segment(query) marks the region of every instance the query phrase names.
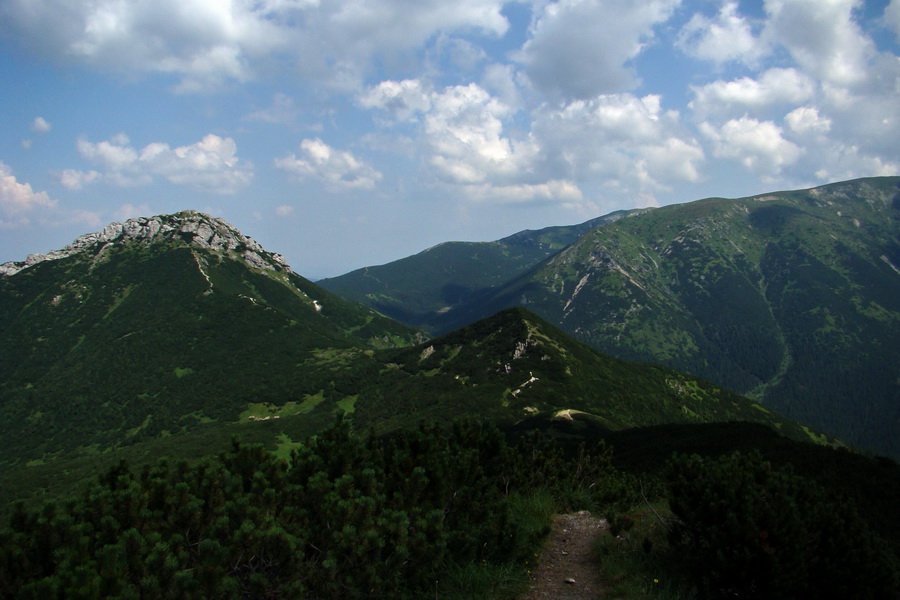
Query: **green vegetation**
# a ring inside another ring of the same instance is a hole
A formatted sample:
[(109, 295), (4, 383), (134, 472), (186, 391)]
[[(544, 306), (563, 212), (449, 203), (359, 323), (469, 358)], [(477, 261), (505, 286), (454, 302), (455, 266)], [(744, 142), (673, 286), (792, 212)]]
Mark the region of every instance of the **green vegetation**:
[(496, 429), (460, 421), (448, 429), (424, 426), (383, 439), (353, 437), (345, 420), (340, 422), (294, 450), (286, 462), (258, 447), (235, 444), (231, 451), (198, 463), (160, 461), (136, 471), (121, 462), (71, 501), (46, 504), (36, 511), (17, 505), (0, 537), (0, 596), (20, 598), (132, 598), (421, 597), (426, 593), (473, 593), (473, 589), (521, 587), (521, 565), (535, 550), (545, 530), (549, 504), (563, 501), (575, 489), (585, 498), (604, 499), (621, 487), (606, 450), (583, 451), (567, 459), (560, 449), (532, 437), (513, 452)]
[(578, 225), (546, 228), (536, 231), (524, 231), (494, 242), (446, 242), (410, 257), (384, 265), (367, 267), (341, 276), (317, 281), (319, 285), (348, 299), (366, 304), (384, 314), (414, 327), (423, 327), (435, 332), (445, 332), (455, 328), (440, 324), (458, 307), (479, 301), (486, 289), (503, 284), (512, 274), (523, 272), (562, 249), (592, 229), (617, 220), (631, 211), (620, 211)]
[[(814, 428), (779, 416), (774, 400), (764, 405), (673, 368), (613, 358), (584, 344), (524, 308), (510, 308), (423, 343), (420, 333), (343, 300), (284, 269), (251, 268), (234, 250), (213, 251), (173, 239), (157, 243), (122, 243), (35, 265), (0, 282), (0, 515), (0, 598), (281, 598), (285, 597), (514, 598), (521, 592), (552, 513), (584, 509), (608, 515), (612, 534), (597, 545), (612, 598), (801, 598), (810, 589), (820, 596), (881, 597), (896, 588), (900, 547), (900, 466), (858, 454)], [(874, 180), (849, 201), (847, 187), (726, 203), (714, 200), (645, 212), (600, 227), (501, 292), (481, 296), (486, 308), (515, 296), (561, 320), (589, 341), (615, 339), (622, 354), (645, 352), (753, 387), (760, 396), (820, 393), (822, 406), (799, 400), (796, 410), (829, 415), (836, 394), (876, 399), (845, 416), (851, 429), (876, 417), (878, 406), (894, 397), (880, 370), (896, 375), (897, 349), (879, 336), (896, 328), (896, 281), (880, 278), (900, 257), (888, 248), (875, 265), (862, 259), (868, 240), (850, 235), (828, 243), (816, 226), (837, 209), (881, 236), (866, 211), (881, 211), (887, 180)], [(561, 248), (574, 231), (563, 228), (510, 238), (492, 249), (516, 261)], [(458, 320), (472, 296), (457, 289), (459, 305), (441, 314)], [(798, 346), (828, 351), (797, 354)], [(872, 381), (846, 377), (872, 372)]]
[[(759, 427), (705, 425), (704, 434), (670, 425), (670, 435), (618, 433), (619, 449), (611, 449), (588, 429), (575, 436), (575, 426), (509, 430), (505, 438), (497, 428), (462, 420), (446, 427), (424, 425), (383, 437), (354, 435), (346, 418), (335, 425), (297, 445), (280, 457), (257, 446), (233, 442), (231, 450), (196, 462), (161, 460), (134, 469), (121, 461), (75, 495), (32, 508), (17, 504), (0, 533), (0, 596), (12, 598), (276, 598), (280, 597), (517, 598), (528, 584), (527, 572), (554, 513), (587, 509), (607, 516), (610, 532), (597, 542), (598, 562), (610, 598), (777, 598), (889, 598), (897, 583), (900, 520), (892, 503), (900, 483), (900, 467), (853, 454), (854, 470), (833, 473), (834, 450), (779, 438)], [(812, 475), (763, 455), (778, 456), (781, 443), (802, 447), (815, 465)], [(654, 452), (668, 452), (667, 444), (706, 444), (697, 455), (676, 454), (668, 463), (655, 461)], [(760, 448), (754, 451), (729, 452), (741, 443)], [(867, 498), (846, 493), (861, 486)], [(873, 496), (881, 499), (882, 507), (872, 509)], [(652, 463), (657, 467), (649, 472), (638, 465)]]
[(11, 277), (0, 278), (0, 410), (0, 464), (22, 464), (37, 458), (94, 446), (102, 449), (145, 442), (161, 436), (191, 432), (206, 422), (231, 422), (251, 415), (248, 405), (277, 405), (287, 414), (294, 403), (307, 413), (323, 400), (337, 401), (348, 395), (333, 390), (331, 370), (314, 369), (309, 362), (318, 356), (342, 357), (341, 367), (366, 357), (364, 350), (413, 342), (417, 333), (362, 307), (342, 300), (293, 274), (271, 275), (232, 258), (196, 247), (169, 242), (143, 245), (134, 243), (102, 249), (102, 261), (89, 252), (35, 265)]
[(582, 233), (566, 247), (536, 263), (515, 265), (483, 252), (477, 265), (485, 273), (502, 266), (501, 277), (469, 281), (466, 293), (437, 315), (435, 294), (459, 281), (454, 265), (470, 265), (469, 259), (432, 250), (379, 268), (370, 268), (322, 283), (347, 296), (368, 303), (365, 293), (377, 284), (380, 296), (392, 298), (391, 315), (406, 323), (427, 326), (433, 332), (448, 332), (511, 306), (523, 306), (595, 348), (622, 359), (663, 364), (755, 398), (770, 409), (870, 451), (900, 458), (896, 408), (900, 403), (900, 278), (896, 277), (900, 262), (900, 177), (881, 177), (838, 183), (804, 191), (780, 192), (744, 199), (711, 199), (637, 212)]
[(816, 484), (785, 469), (777, 469), (757, 455), (734, 454), (711, 460), (694, 457), (677, 457), (672, 461), (668, 478), (670, 487), (669, 502), (676, 520), (669, 532), (671, 547), (682, 556), (687, 577), (696, 585), (702, 598), (740, 597), (745, 598), (788, 599), (806, 597), (827, 598), (888, 598), (895, 592), (898, 585), (896, 560), (859, 515), (855, 505), (836, 501)]

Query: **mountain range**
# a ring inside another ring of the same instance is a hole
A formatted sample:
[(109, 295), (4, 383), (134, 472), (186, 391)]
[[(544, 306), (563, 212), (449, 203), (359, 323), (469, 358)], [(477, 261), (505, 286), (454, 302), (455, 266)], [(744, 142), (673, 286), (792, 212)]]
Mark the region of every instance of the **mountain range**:
[(653, 209), (623, 212), (577, 226), (521, 233), (493, 243), (444, 244), (408, 258), (318, 282), (323, 287), (364, 303), (407, 324), (441, 334), (511, 306), (523, 306), (592, 347), (623, 359), (664, 364), (705, 378), (759, 401), (762, 405), (866, 449), (897, 457), (900, 449), (900, 177), (880, 177), (843, 182), (805, 190), (777, 192), (741, 199), (714, 198)]
[[(511, 307), (430, 340), (420, 329), (398, 323), (369, 308), (341, 298), (294, 273), (284, 261), (221, 220), (191, 210), (177, 214), (135, 219), (83, 236), (62, 250), (3, 265), (0, 280), (0, 484), (5, 500), (37, 494), (55, 495), (95, 473), (98, 467), (125, 456), (140, 463), (162, 455), (186, 458), (205, 456), (228, 448), (234, 435), (286, 454), (304, 438), (331, 425), (338, 413), (346, 414), (357, 429), (388, 433), (426, 421), (448, 422), (463, 415), (509, 427), (545, 427), (549, 423), (604, 432), (651, 425), (754, 421), (797, 440), (838, 443), (744, 397), (672, 368), (625, 361), (593, 350), (526, 309)], [(539, 233), (544, 255), (566, 242), (559, 230)]]

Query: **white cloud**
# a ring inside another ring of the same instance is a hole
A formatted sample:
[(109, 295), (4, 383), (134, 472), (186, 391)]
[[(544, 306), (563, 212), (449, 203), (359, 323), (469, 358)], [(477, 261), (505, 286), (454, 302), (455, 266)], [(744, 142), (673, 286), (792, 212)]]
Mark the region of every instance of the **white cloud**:
[(861, 6), (861, 0), (766, 0), (765, 7), (768, 18), (765, 33), (772, 43), (781, 45), (787, 48), (796, 62), (804, 69), (823, 81), (838, 85), (853, 85), (865, 80), (867, 68), (875, 53), (874, 43), (860, 29), (853, 17), (853, 10)]
[(77, 143), (77, 148), (81, 157), (91, 162), (99, 165), (110, 171), (122, 171), (135, 164), (138, 158), (138, 153), (130, 144), (130, 140), (124, 133), (120, 133), (105, 141), (93, 143), (81, 137)]
[(600, 180), (617, 185), (626, 190), (645, 193), (661, 190), (676, 182), (697, 181), (700, 177), (700, 166), (704, 159), (702, 147), (681, 127), (679, 114), (675, 111), (663, 111), (659, 95), (639, 97), (629, 94), (602, 95), (589, 101), (575, 101), (561, 108), (544, 106), (537, 116), (533, 128), (533, 135), (539, 141), (544, 168), (577, 181)]
[(885, 9), (883, 18), (886, 25), (894, 32), (895, 36), (900, 40), (900, 0), (892, 0), (888, 6)]
[(222, 194), (232, 194), (249, 185), (253, 175), (251, 167), (237, 158), (237, 146), (231, 138), (223, 138), (209, 133), (201, 141), (191, 145), (171, 149), (168, 144), (156, 143), (148, 145), (141, 151), (139, 162), (147, 164), (152, 173), (160, 175), (173, 183)]
[(544, 183), (528, 184), (495, 185), (490, 183), (477, 184), (464, 186), (468, 198), (479, 201), (498, 201), (508, 203), (540, 203), (553, 202), (565, 204), (581, 204), (583, 200), (583, 194), (577, 185), (570, 181), (562, 180), (552, 180)]
[(293, 206), (289, 205), (280, 205), (275, 208), (275, 211), (278, 216), (285, 217), (291, 215), (295, 210)]
[(339, 88), (357, 87), (368, 67), (378, 58), (412, 50), (443, 32), (462, 30), (500, 36), (509, 26), (501, 12), (503, 0), (461, 0), (451, 3), (440, 0), (370, 0), (362, 3), (355, 0), (240, 0), (211, 2), (207, 0), (95, 0), (91, 2), (71, 2), (67, 0), (6, 0), (0, 14), (0, 25), (30, 45), (59, 60), (75, 59), (102, 69), (120, 72), (129, 76), (135, 73), (164, 73), (178, 77), (176, 92), (196, 92), (214, 90), (229, 82), (248, 82), (272, 59), (286, 59), (303, 74)]
[(616, 92), (632, 88), (637, 84), (637, 76), (627, 62), (636, 57), (653, 37), (653, 28), (656, 24), (666, 21), (678, 4), (678, 0), (650, 0), (639, 2), (628, 0), (560, 0), (546, 4), (533, 22), (531, 39), (526, 42), (518, 56), (535, 87), (546, 93), (568, 99), (587, 99), (603, 93)]
[(59, 174), (60, 182), (63, 186), (70, 190), (80, 190), (89, 185), (100, 180), (103, 176), (96, 170), (82, 171), (71, 169), (65, 169)]
[(389, 80), (382, 82), (359, 95), (357, 101), (360, 106), (367, 109), (379, 109), (391, 113), (396, 120), (401, 121), (415, 120), (417, 113), (427, 112), (431, 107), (431, 94), (420, 80), (411, 80), (393, 81)]
[(384, 81), (369, 90), (357, 100), (362, 107), (380, 109), (392, 113), (396, 119), (416, 123), (418, 127), (418, 142), (428, 174), (438, 183), (455, 189), (458, 195), (475, 201), (576, 203), (582, 201), (582, 194), (576, 183), (540, 168), (540, 149), (535, 138), (529, 134), (514, 138), (505, 131), (507, 121), (516, 115), (516, 111), (476, 84), (449, 86), (440, 91), (429, 90), (418, 80)]
[(425, 116), (423, 131), (429, 151), (429, 163), (440, 178), (450, 183), (477, 184), (495, 180), (499, 177), (510, 177), (520, 172), (522, 165), (529, 162), (534, 150), (528, 141), (516, 142), (503, 135), (503, 119), (512, 114), (509, 108), (491, 96), (477, 84), (473, 83), (465, 86), (452, 86), (432, 96), (432, 110)]
[(43, 117), (37, 116), (32, 122), (31, 127), (32, 131), (40, 133), (44, 133), (49, 132), (52, 128), (52, 124), (46, 121)]
[(792, 111), (785, 116), (785, 121), (791, 130), (799, 134), (810, 133), (827, 133), (831, 128), (832, 122), (830, 118), (821, 115), (816, 107), (802, 106)]
[(714, 143), (714, 156), (735, 160), (748, 170), (766, 180), (770, 180), (781, 173), (783, 167), (794, 164), (803, 153), (802, 149), (792, 142), (784, 138), (782, 129), (770, 121), (760, 121), (746, 117), (729, 120), (719, 129), (707, 122), (700, 124), (701, 131)]
[(713, 20), (699, 13), (695, 14), (682, 29), (677, 40), (677, 46), (691, 56), (721, 64), (731, 61), (740, 61), (747, 64), (754, 64), (769, 51), (764, 41), (754, 35), (750, 21), (738, 13), (738, 2), (726, 2)]
[(57, 203), (49, 197), (45, 191), (35, 192), (29, 183), (23, 183), (18, 181), (9, 166), (0, 160), (0, 209), (7, 218), (15, 221), (0, 220), (0, 226), (12, 226), (17, 223), (24, 224), (28, 222), (27, 213), (40, 208), (54, 208)]
[(196, 144), (172, 148), (167, 143), (156, 142), (149, 144), (139, 151), (132, 147), (126, 134), (118, 134), (109, 140), (94, 143), (82, 138), (77, 143), (79, 154), (88, 161), (101, 167), (104, 172), (67, 170), (62, 172), (61, 183), (71, 189), (78, 189), (88, 183), (101, 180), (120, 186), (133, 186), (150, 184), (155, 176), (160, 176), (175, 184), (218, 194), (233, 194), (250, 184), (253, 176), (252, 166), (237, 157), (237, 148), (233, 139), (209, 134)]
[(805, 102), (814, 96), (816, 89), (815, 82), (802, 73), (792, 68), (773, 68), (764, 72), (756, 79), (745, 77), (731, 81), (718, 80), (703, 86), (690, 86), (695, 98), (689, 105), (701, 120), (711, 114), (731, 114), (758, 113), (775, 105), (796, 104)]
[(518, 109), (524, 107), (525, 103), (521, 89), (523, 76), (512, 65), (495, 63), (489, 65), (484, 69), (481, 86), (509, 107)]
[(335, 150), (320, 139), (303, 139), (300, 145), (300, 157), (292, 153), (275, 160), (275, 166), (287, 172), (300, 181), (311, 179), (322, 181), (330, 191), (345, 191), (355, 189), (372, 189), (383, 176), (376, 170), (346, 151)]

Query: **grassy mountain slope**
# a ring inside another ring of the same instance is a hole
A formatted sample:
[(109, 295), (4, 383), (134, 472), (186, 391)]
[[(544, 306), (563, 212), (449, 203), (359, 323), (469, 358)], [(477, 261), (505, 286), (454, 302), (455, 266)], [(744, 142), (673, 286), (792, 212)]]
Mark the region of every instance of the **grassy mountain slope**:
[(900, 457), (900, 236), (897, 231), (900, 214), (900, 178), (890, 177), (854, 181), (803, 191), (777, 193), (736, 200), (712, 199), (656, 209), (594, 230), (561, 252), (506, 285), (481, 304), (462, 308), (464, 320), (520, 303), (594, 347), (631, 360), (655, 361), (702, 376), (761, 400), (768, 407), (871, 450)]
[(369, 422), (385, 423), (387, 427), (402, 426), (420, 419), (448, 420), (457, 415), (475, 415), (508, 425), (539, 416), (568, 422), (585, 421), (609, 430), (666, 423), (697, 423), (731, 421), (752, 421), (764, 423), (790, 437), (808, 441), (818, 436), (745, 398), (666, 367), (628, 362), (608, 356), (585, 346), (527, 310), (511, 309), (415, 347), (383, 351), (376, 356), (384, 363), (377, 386), (367, 389), (360, 398), (354, 416)]
[(573, 226), (550, 227), (535, 231), (523, 231), (494, 242), (447, 242), (406, 258), (383, 265), (363, 268), (337, 277), (320, 280), (317, 284), (346, 298), (367, 304), (386, 315), (412, 326), (447, 332), (457, 327), (442, 321), (442, 316), (455, 307), (473, 303), (489, 289), (503, 284), (515, 275), (523, 272), (562, 249), (590, 230), (616, 221), (635, 211), (620, 211)]
[(222, 223), (197, 215), (164, 217), (177, 225), (170, 236), (98, 242), (68, 256), (40, 262), (0, 280), (0, 392), (2, 460), (32, 460), (73, 448), (98, 450), (189, 430), (208, 420), (236, 420), (250, 402), (302, 400), (325, 392), (316, 372), (297, 366), (324, 349), (372, 348), (411, 343), (416, 333), (359, 305), (342, 300), (265, 257), (253, 267), (235, 250), (204, 248), (182, 237), (181, 221), (221, 228), (219, 236), (232, 235)]
[(667, 368), (629, 363), (601, 355), (523, 309), (510, 309), (451, 334), (409, 347), (415, 332), (357, 305), (349, 304), (288, 271), (250, 267), (242, 257), (171, 239), (150, 243), (124, 242), (38, 263), (0, 281), (4, 368), (0, 390), (1, 487), (13, 498), (42, 490), (51, 496), (71, 487), (103, 466), (124, 456), (139, 464), (162, 455), (194, 459), (227, 449), (233, 435), (286, 454), (298, 441), (330, 425), (338, 411), (348, 414), (358, 428), (389, 432), (427, 420), (447, 422), (464, 415), (511, 426), (524, 420), (541, 418), (614, 430), (650, 424), (748, 420), (764, 423), (797, 440), (819, 437), (743, 398)]

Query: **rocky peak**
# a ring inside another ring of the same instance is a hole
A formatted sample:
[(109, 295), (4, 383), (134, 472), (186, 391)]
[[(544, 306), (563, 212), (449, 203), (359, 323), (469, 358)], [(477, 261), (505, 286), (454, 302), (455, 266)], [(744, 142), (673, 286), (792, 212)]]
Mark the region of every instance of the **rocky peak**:
[(162, 215), (130, 219), (122, 223), (115, 222), (108, 225), (101, 231), (82, 235), (64, 248), (45, 254), (31, 254), (22, 262), (8, 262), (0, 265), (0, 276), (9, 276), (33, 265), (48, 260), (56, 260), (83, 253), (98, 255), (109, 247), (126, 243), (180, 242), (211, 250), (237, 253), (253, 268), (279, 270), (291, 270), (281, 255), (265, 251), (255, 240), (246, 236), (225, 221), (193, 210), (188, 210), (171, 215)]

